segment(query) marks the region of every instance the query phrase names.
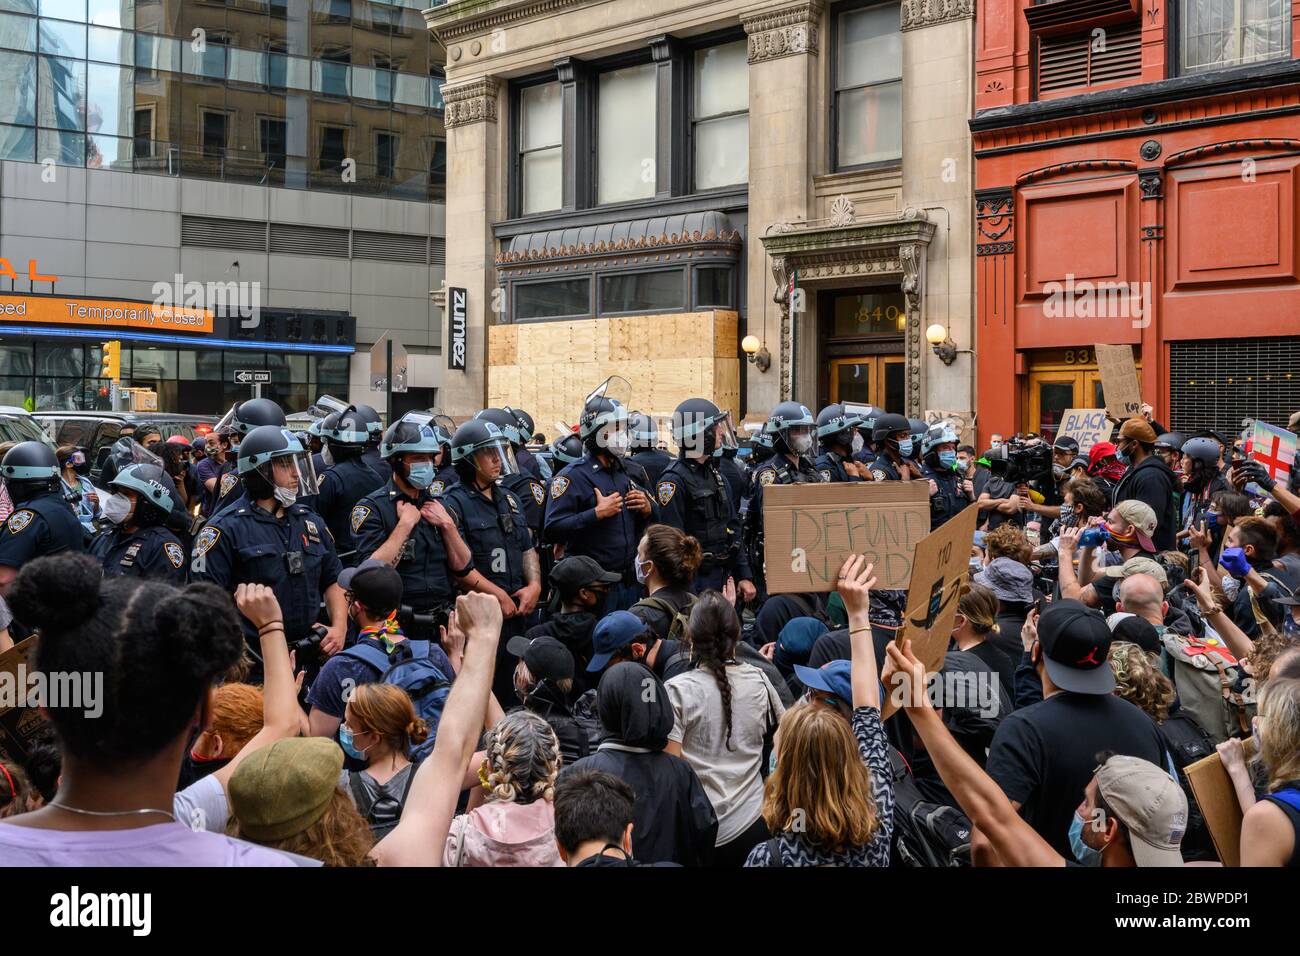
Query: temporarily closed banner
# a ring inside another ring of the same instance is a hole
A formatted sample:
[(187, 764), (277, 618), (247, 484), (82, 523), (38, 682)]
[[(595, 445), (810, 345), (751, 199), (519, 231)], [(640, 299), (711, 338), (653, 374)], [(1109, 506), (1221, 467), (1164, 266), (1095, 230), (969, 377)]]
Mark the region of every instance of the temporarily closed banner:
[(212, 310), (207, 309), (114, 300), (51, 297), (0, 293), (0, 322), (23, 322), (91, 327), (123, 327), (165, 332), (212, 333), (214, 326)]
[(845, 482), (816, 484), (768, 485), (763, 491), (766, 584), (769, 593), (834, 592), (840, 566), (850, 554), (864, 554), (873, 564), (878, 589), (907, 589), (912, 574), (913, 554), (917, 544), (930, 533), (929, 489), (927, 481)]

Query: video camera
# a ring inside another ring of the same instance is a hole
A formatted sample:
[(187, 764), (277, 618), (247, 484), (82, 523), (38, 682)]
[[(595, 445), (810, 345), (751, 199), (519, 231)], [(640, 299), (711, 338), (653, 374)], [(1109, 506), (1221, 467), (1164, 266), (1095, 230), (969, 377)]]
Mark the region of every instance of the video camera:
[(1014, 484), (1043, 481), (1052, 482), (1052, 448), (1044, 441), (1013, 440), (989, 452), (987, 456), (992, 474)]

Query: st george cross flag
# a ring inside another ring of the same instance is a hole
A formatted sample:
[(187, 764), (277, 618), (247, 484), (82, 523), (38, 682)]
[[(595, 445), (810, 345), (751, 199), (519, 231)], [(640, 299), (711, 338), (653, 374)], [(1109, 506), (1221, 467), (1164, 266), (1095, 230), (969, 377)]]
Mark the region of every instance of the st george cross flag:
[(1256, 420), (1251, 433), (1248, 448), (1250, 458), (1263, 464), (1268, 470), (1273, 479), (1283, 481), (1287, 479), (1297, 452), (1297, 436), (1289, 431)]

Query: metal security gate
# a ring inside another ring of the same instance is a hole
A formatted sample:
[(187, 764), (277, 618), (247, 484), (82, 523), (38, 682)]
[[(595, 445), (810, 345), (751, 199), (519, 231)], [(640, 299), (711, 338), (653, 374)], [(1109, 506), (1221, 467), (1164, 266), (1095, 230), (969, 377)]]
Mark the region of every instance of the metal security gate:
[(1189, 433), (1204, 428), (1212, 428), (1229, 436), (1241, 430), (1243, 419), (1256, 419), (1285, 427), (1291, 414), (1300, 410), (1300, 338), (1286, 337), (1237, 340), (1202, 340), (1171, 343), (1170, 384), (1172, 429)]

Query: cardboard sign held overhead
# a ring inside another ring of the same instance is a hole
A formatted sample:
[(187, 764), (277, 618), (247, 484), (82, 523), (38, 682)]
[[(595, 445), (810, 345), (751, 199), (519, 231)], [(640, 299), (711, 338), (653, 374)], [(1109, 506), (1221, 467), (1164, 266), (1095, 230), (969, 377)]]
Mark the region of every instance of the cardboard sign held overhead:
[(1142, 404), (1132, 349), (1131, 345), (1099, 345), (1095, 347), (1107, 413), (1121, 422), (1140, 414)]
[(912, 574), (913, 550), (930, 531), (929, 485), (924, 481), (896, 482), (843, 482), (819, 484), (768, 485), (763, 492), (763, 515), (765, 542), (765, 573), (768, 593), (833, 592), (840, 567), (850, 554), (863, 554), (874, 564), (878, 588), (899, 589), (907, 587)]
[[(1215, 848), (1223, 865), (1229, 867), (1240, 867), (1240, 842), (1243, 814), (1235, 789), (1218, 753), (1214, 753), (1185, 767), (1184, 771), (1211, 836)], [(1247, 761), (1254, 755), (1255, 747), (1253, 739), (1243, 739), (1244, 756)]]
[(0, 756), (20, 764), (26, 759), (31, 740), (45, 725), (37, 708), (26, 706), (29, 688), (28, 677), (36, 672), (34, 657), (38, 641), (33, 635), (0, 655)]
[[(927, 675), (942, 670), (944, 658), (950, 639), (960, 591), (968, 573), (971, 548), (979, 514), (978, 505), (972, 504), (919, 542), (915, 549), (908, 589), (908, 599), (901, 638), (912, 641), (913, 654), (925, 665)], [(890, 697), (891, 688), (886, 688), (886, 699), (881, 715), (886, 719), (897, 709)]]
[(1297, 453), (1297, 436), (1287, 430), (1256, 420), (1253, 424), (1247, 448), (1250, 459), (1262, 463), (1274, 480), (1283, 481), (1287, 480)]
[(1109, 441), (1113, 428), (1112, 422), (1108, 419), (1106, 409), (1068, 409), (1063, 412), (1062, 420), (1056, 434), (1056, 440), (1066, 437), (1074, 438), (1078, 442), (1080, 454), (1086, 457), (1092, 446), (1102, 441)]

